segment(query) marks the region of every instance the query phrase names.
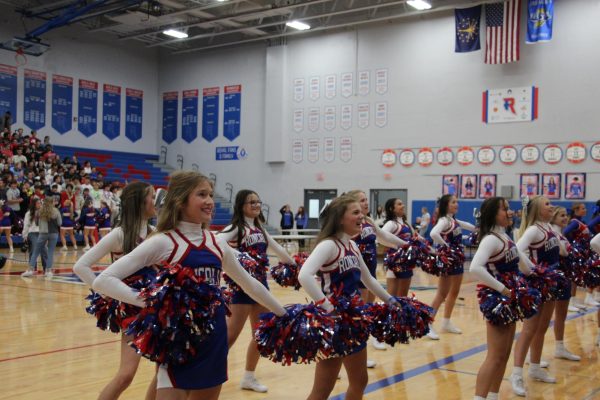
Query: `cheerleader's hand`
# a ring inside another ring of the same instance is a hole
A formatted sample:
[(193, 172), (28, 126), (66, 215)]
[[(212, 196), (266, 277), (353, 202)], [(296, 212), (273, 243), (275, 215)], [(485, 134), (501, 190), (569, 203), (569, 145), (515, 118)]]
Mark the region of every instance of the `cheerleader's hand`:
[(429, 253), (429, 254), (434, 255), (438, 254), (437, 253), (436, 249), (434, 247), (430, 246), (429, 245), (427, 249)]
[(513, 297), (513, 291), (505, 287), (502, 291), (501, 294), (506, 297), (510, 299)]
[(386, 303), (389, 305), (394, 305), (392, 306), (400, 307), (401, 304), (400, 303), (394, 296), (391, 296), (387, 301)]
[(333, 305), (329, 300), (329, 299), (326, 298), (321, 301), (315, 304), (325, 310), (325, 312), (329, 314), (335, 311), (335, 307)]

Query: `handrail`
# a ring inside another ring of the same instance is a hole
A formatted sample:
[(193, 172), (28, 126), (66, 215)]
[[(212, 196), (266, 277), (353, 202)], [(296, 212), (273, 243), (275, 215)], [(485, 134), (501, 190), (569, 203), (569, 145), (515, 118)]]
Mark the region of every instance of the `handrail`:
[(193, 171), (198, 172), (199, 172), (199, 165), (195, 163), (191, 163), (193, 164), (191, 166)]
[(177, 156), (177, 164), (179, 165), (179, 169), (181, 170), (183, 169), (184, 159), (183, 155), (179, 154)]
[(270, 211), (270, 207), (268, 204), (264, 203), (263, 203), (261, 207), (261, 212), (262, 212), (265, 219), (265, 223), (268, 224)]
[(229, 198), (228, 202), (231, 203), (232, 199), (233, 189), (233, 185), (230, 183), (226, 183), (225, 186), (225, 191), (228, 192), (229, 192)]
[[(162, 164), (166, 164), (167, 160), (167, 154), (168, 148), (165, 146), (161, 146), (160, 151), (160, 158), (162, 158)], [(160, 160), (159, 161), (160, 163)]]

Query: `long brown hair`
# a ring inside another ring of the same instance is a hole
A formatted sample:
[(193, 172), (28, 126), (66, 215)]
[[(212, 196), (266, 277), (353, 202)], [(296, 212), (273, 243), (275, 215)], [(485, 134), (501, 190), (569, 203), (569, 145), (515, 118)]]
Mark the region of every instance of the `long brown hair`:
[(150, 184), (142, 181), (129, 183), (123, 190), (121, 196), (121, 216), (115, 227), (120, 227), (123, 233), (123, 253), (126, 254), (130, 252), (138, 245), (139, 233), (145, 224), (147, 227), (147, 233), (151, 230), (144, 215), (146, 198), (153, 189)]
[(30, 201), (29, 207), (28, 209), (30, 216), (30, 223), (33, 223), (39, 215), (35, 215), (39, 213), (35, 205), (41, 201), (38, 197), (32, 197)]
[(159, 215), (157, 227), (157, 232), (166, 232), (175, 229), (178, 223), (181, 219), (181, 210), (187, 204), (187, 200), (191, 193), (201, 184), (208, 183), (212, 189), (214, 185), (209, 178), (195, 171), (176, 171), (171, 174), (163, 206)]
[[(257, 193), (251, 190), (244, 189), (237, 192), (235, 200), (234, 202), (233, 214), (229, 229), (223, 231), (226, 232), (230, 232), (237, 228), (237, 235), (236, 246), (240, 246), (242, 238), (244, 233), (245, 227), (245, 222), (243, 208), (245, 204), (248, 197), (253, 194), (259, 197)], [(259, 228), (266, 238), (265, 232), (262, 226), (261, 221), (261, 214), (253, 220), (255, 227)]]
[(317, 244), (324, 240), (334, 237), (341, 229), (341, 221), (349, 205), (353, 203), (358, 203), (355, 197), (344, 194), (336, 198), (322, 210), (320, 217), (321, 230), (317, 238)]

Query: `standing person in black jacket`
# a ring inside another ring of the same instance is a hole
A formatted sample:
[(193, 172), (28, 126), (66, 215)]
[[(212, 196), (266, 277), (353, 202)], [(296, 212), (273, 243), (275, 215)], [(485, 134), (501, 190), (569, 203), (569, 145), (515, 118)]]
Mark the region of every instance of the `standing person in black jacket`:
[(289, 232), (287, 232), (283, 231), (283, 230), (292, 229), (294, 225), (294, 215), (291, 211), (290, 205), (286, 204), (280, 209), (281, 217), (280, 226), (284, 235), (289, 235)]

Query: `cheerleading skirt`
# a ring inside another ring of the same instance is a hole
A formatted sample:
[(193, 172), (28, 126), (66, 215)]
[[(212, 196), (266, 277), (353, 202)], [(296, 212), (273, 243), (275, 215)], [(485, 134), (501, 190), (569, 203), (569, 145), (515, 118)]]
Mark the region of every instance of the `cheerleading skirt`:
[(198, 390), (211, 388), (222, 384), (227, 381), (227, 357), (228, 353), (227, 332), (225, 307), (221, 306), (215, 318), (215, 328), (212, 334), (203, 342), (201, 347), (197, 349), (197, 355), (189, 362), (182, 365), (175, 365), (161, 364), (158, 369), (157, 378), (157, 389), (172, 388), (187, 390)]
[(12, 225), (12, 221), (10, 217), (10, 216), (8, 217), (3, 217), (0, 221), (0, 227), (5, 228), (11, 227)]
[[(259, 304), (254, 300), (240, 288), (240, 289), (235, 291), (231, 299), (231, 303), (234, 304), (249, 304), (247, 305)], [(269, 290), (268, 281), (267, 283), (266, 276), (265, 275), (264, 279), (259, 280), (263, 285), (264, 286)]]

